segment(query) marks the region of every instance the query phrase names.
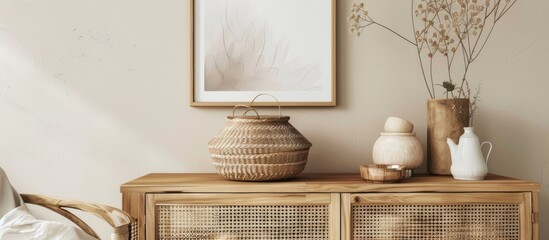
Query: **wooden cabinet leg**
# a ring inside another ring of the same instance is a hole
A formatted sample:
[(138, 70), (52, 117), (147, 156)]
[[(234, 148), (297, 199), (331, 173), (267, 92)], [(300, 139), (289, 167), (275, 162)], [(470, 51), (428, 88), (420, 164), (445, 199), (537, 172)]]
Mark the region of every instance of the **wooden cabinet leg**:
[(138, 229), (137, 235), (139, 239), (145, 239), (145, 193), (132, 192), (128, 193), (122, 193), (122, 207), (124, 211), (128, 213), (133, 217), (137, 219)]

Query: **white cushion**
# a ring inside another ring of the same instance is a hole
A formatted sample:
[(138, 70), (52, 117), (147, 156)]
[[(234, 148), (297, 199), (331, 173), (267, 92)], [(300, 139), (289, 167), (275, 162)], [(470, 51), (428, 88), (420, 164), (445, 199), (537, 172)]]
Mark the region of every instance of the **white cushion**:
[(79, 228), (63, 223), (36, 219), (28, 210), (26, 206), (20, 206), (9, 212), (0, 219), (0, 239), (5, 240), (23, 240), (27, 239), (32, 240), (92, 240), (96, 239), (87, 234)]
[(0, 218), (13, 209), (24, 204), (20, 196), (17, 192), (11, 185), (3, 169), (0, 166)]
[(28, 209), (15, 189), (11, 185), (4, 171), (0, 167), (0, 239), (5, 240), (81, 240), (90, 240), (95, 239), (87, 234), (82, 230), (74, 226), (58, 222), (39, 220), (32, 216)]

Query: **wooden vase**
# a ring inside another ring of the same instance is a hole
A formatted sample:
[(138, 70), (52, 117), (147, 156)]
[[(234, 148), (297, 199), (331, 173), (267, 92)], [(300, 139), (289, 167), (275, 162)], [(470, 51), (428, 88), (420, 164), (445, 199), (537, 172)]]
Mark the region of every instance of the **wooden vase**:
[(468, 126), (469, 122), (469, 99), (435, 99), (431, 100), (428, 100), (427, 107), (428, 112), (427, 139), (427, 160), (429, 173), (437, 175), (451, 175), (450, 169), (452, 164), (450, 155), (450, 151), (447, 142), (447, 138), (451, 138), (454, 142), (458, 142), (460, 137), (464, 132), (463, 128)]

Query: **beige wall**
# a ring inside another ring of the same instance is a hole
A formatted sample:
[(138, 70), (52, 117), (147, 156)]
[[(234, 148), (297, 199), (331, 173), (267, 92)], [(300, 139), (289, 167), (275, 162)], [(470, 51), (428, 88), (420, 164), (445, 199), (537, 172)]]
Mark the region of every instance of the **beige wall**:
[[(229, 108), (189, 108), (189, 66), (188, 1), (103, 0), (93, 1), (56, 0), (52, 1), (22, 0), (0, 0), (0, 163), (20, 191), (55, 195), (120, 206), (119, 184), (150, 172), (214, 172), (205, 145), (223, 126)], [(338, 2), (337, 32), (338, 106), (334, 108), (288, 108), (283, 111), (292, 117), (291, 121), (313, 144), (306, 172), (356, 172), (359, 164), (370, 162), (371, 149), (386, 117), (394, 114), (415, 122), (417, 134), (424, 143), (426, 138), (426, 92), (423, 86), (414, 49), (381, 29), (371, 29), (359, 39), (347, 34), (346, 14), (352, 1), (342, 0)], [(483, 54), (470, 70), (470, 80), (482, 82), (482, 103), (477, 117), (476, 128), (480, 137), (494, 142), (493, 156), (489, 163), (490, 172), (539, 182), (543, 185), (541, 225), (549, 223), (549, 194), (545, 189), (549, 184), (549, 93), (549, 31), (547, 27), (549, 2), (541, 0), (523, 0), (518, 3), (495, 31)], [(409, 4), (402, 1), (379, 1), (371, 1), (370, 12), (402, 32), (409, 31)], [(542, 227), (542, 239), (549, 237), (549, 230)]]

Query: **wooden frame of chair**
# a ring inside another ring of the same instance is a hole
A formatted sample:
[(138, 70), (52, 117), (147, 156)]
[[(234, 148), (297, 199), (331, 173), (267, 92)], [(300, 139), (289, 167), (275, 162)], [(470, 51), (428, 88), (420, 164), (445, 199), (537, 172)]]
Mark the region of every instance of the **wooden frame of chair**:
[(110, 206), (98, 204), (93, 204), (80, 201), (64, 199), (40, 195), (28, 194), (21, 194), (22, 199), (26, 203), (41, 206), (55, 212), (71, 221), (88, 234), (99, 239), (97, 234), (91, 227), (78, 217), (66, 209), (76, 209), (96, 216), (109, 224), (113, 229), (112, 240), (127, 239), (133, 240), (137, 238), (137, 225), (135, 219), (125, 212), (116, 208)]

